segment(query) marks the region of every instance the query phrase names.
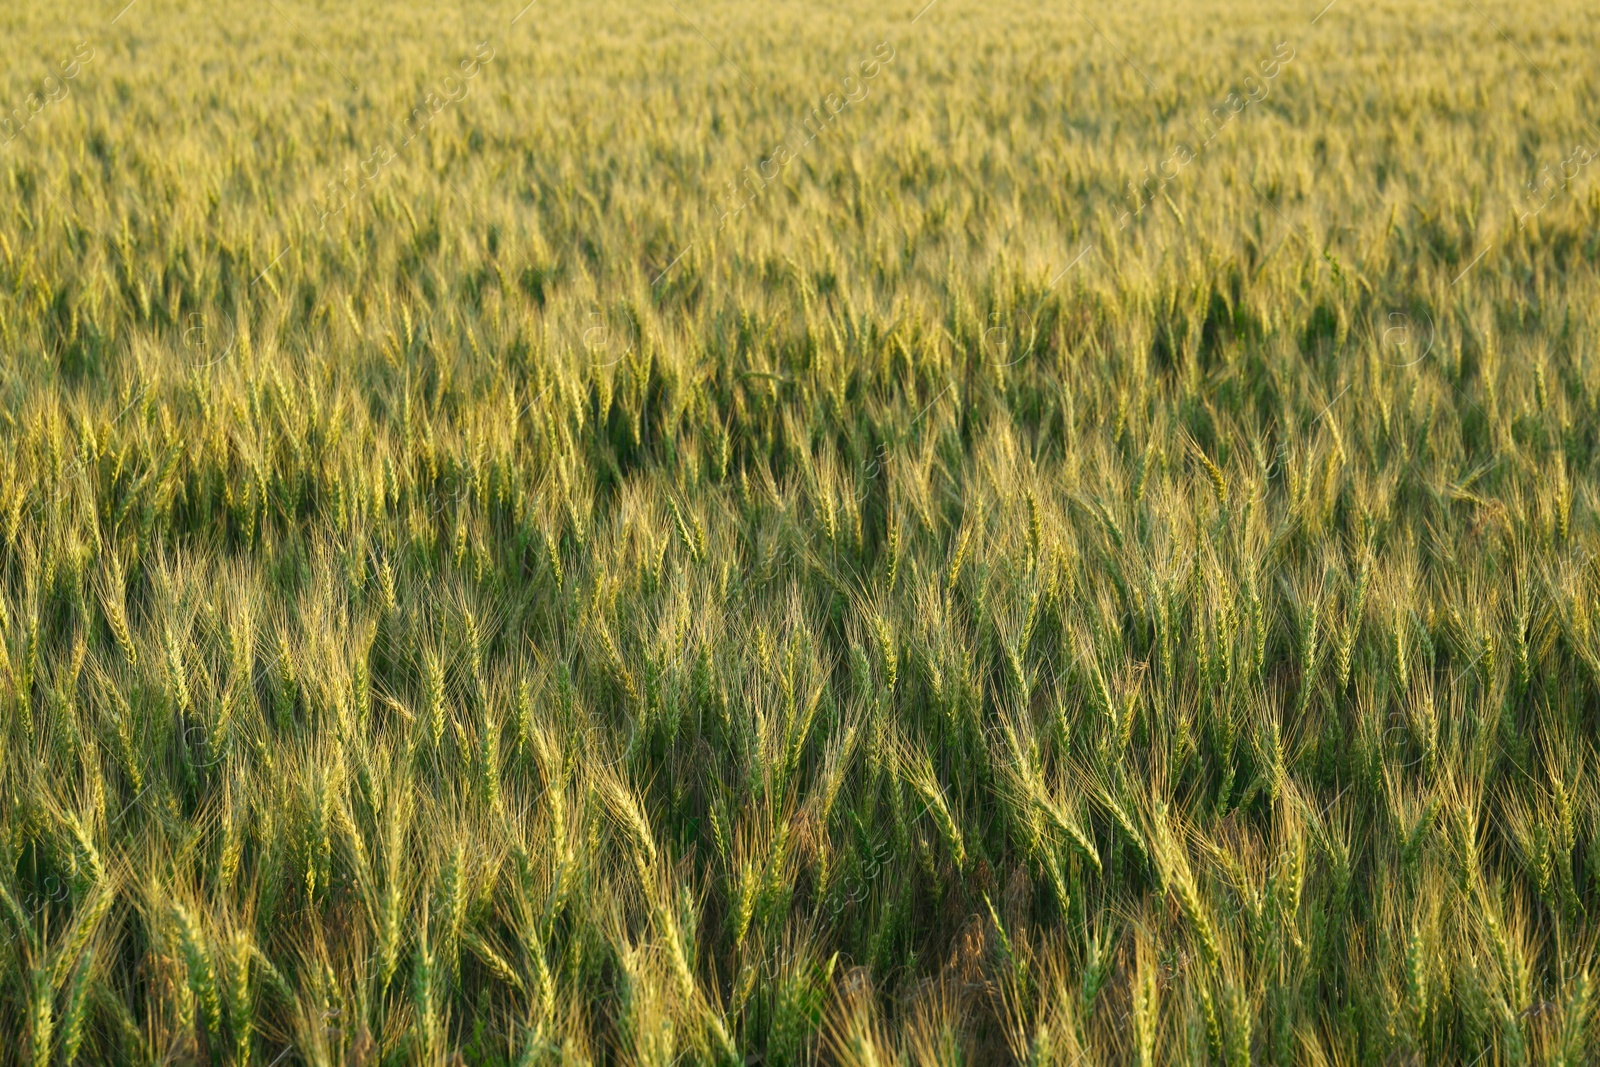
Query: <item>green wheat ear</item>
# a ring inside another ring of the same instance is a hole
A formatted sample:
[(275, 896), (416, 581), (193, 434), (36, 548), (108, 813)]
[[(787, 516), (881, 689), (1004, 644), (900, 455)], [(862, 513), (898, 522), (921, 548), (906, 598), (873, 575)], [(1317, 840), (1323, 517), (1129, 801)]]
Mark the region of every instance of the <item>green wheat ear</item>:
[(250, 981), (250, 968), (254, 958), (249, 935), (243, 931), (235, 931), (230, 938), (225, 952), (226, 962), (226, 979), (224, 994), (228, 1024), (233, 1040), (233, 1061), (241, 1067), (247, 1067), (250, 1059), (255, 1020), (254, 988)]
[(86, 949), (73, 971), (67, 990), (59, 1038), (60, 1057), (63, 1063), (70, 1065), (77, 1061), (84, 1036), (84, 1023), (90, 1006), (87, 996), (93, 974), (94, 954), (92, 949)]
[(443, 739), (447, 714), (445, 694), (445, 684), (443, 667), (437, 655), (430, 652), (426, 657), (425, 672), (425, 691), (426, 721), (433, 752), (438, 753)]
[(188, 983), (201, 1009), (203, 1022), (208, 1041), (221, 1037), (222, 1007), (218, 987), (216, 971), (206, 937), (192, 913), (179, 902), (173, 901), (169, 907), (178, 935), (179, 946), (187, 971)]
[(419, 1053), (426, 1061), (435, 1055), (439, 1041), (437, 958), (429, 948), (428, 908), (424, 901), (415, 936), (411, 980), (412, 1003), (415, 1014), (414, 1034), (420, 1046)]

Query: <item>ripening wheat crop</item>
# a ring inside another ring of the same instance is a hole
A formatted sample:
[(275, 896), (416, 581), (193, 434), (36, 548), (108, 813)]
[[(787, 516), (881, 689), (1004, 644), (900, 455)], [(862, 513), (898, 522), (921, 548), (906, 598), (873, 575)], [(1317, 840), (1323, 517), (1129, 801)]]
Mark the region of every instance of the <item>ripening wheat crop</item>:
[(1597, 1064), (1600, 1053), (1600, 23), (1592, 3), (1449, 0), (803, 3), (796, 0), (96, 1), (6, 5), (0, 25), (0, 1063), (55, 1065), (1101, 1065)]

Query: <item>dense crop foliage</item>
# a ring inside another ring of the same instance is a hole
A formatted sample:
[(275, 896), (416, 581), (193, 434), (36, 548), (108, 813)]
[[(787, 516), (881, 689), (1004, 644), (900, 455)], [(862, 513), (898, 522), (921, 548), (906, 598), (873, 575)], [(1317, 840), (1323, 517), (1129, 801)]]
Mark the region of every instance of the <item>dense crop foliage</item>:
[(0, 197), (0, 925), (0, 1061), (48, 1064), (1190, 1064), (1593, 1063), (1600, 1038), (1600, 567), (1600, 208), (1595, 9), (1565, 0), (1533, 15), (1496, 0), (1247, 5), (1225, 0), (1058, 7), (942, 0), (920, 12), (721, 0), (465, 5), (143, 0), (98, 11), (7, 5)]

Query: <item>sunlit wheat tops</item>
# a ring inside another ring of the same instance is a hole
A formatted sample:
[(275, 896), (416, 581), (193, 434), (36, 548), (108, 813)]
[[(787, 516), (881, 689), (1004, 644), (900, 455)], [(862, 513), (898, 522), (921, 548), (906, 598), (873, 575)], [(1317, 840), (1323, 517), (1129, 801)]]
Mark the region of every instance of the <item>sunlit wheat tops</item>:
[(0, 706), (0, 1064), (609, 1065), (1581, 1065), (1599, 1063), (1600, 723), (1600, 186), (1591, 157), (1600, 15), (1580, 3), (1246, 4), (795, 6), (719, 0), (435, 6), (172, 0), (98, 14), (13, 3), (0, 24)]

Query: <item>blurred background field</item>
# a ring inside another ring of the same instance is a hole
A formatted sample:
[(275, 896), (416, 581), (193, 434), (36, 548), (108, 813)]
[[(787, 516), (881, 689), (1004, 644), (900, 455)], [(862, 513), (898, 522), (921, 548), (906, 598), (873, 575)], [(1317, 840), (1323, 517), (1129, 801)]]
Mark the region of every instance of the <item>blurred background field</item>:
[(0, 963), (1, 1062), (155, 1064), (1582, 1064), (1596, 1062), (1600, 663), (1596, 434), (1600, 429), (1599, 12), (1574, 2), (1283, 3), (811, 5), (717, 0), (421, 4), (137, 0), (132, 4), (16, 5), (0, 14)]

